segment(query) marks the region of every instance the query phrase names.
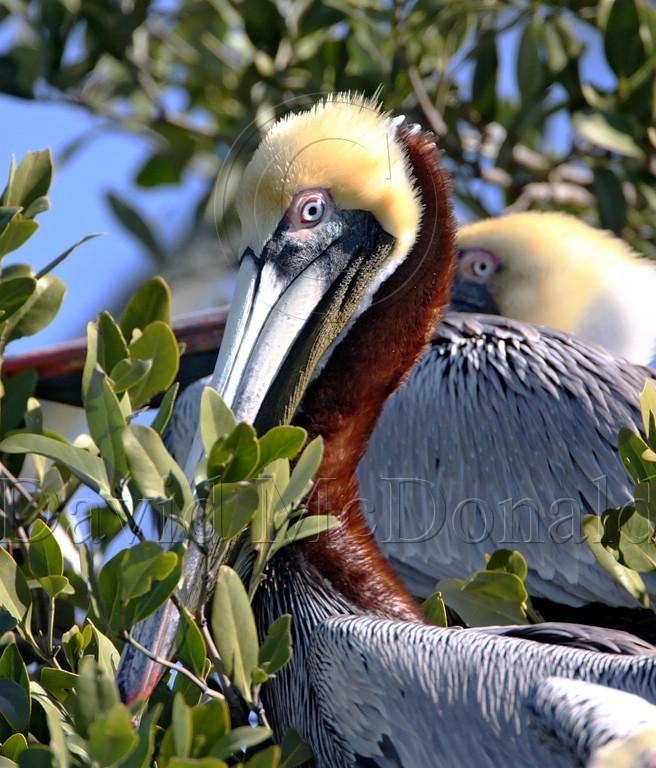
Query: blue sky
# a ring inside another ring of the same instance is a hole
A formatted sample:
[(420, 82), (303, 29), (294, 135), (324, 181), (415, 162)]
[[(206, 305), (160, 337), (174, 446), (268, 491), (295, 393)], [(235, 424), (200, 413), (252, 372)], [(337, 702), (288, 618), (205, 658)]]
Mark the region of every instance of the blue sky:
[[(68, 286), (68, 292), (59, 315), (51, 326), (33, 338), (20, 341), (10, 346), (10, 353), (59, 341), (81, 333), (86, 321), (108, 304), (119, 289), (119, 281), (130, 275), (135, 279), (153, 273), (153, 263), (114, 218), (103, 197), (108, 190), (113, 190), (137, 204), (163, 238), (173, 237), (183, 224), (184, 203), (198, 192), (198, 181), (190, 178), (180, 187), (164, 187), (153, 190), (141, 190), (130, 183), (132, 178), (149, 153), (147, 141), (135, 136), (114, 131), (102, 133), (61, 168), (56, 167), (50, 193), (51, 210), (39, 216), (40, 227), (32, 239), (6, 260), (27, 262), (38, 269), (81, 237), (91, 232), (105, 232), (104, 236), (89, 242), (73, 253), (56, 271)], [(12, 153), (19, 159), (27, 151), (51, 147), (56, 164), (61, 151), (73, 140), (99, 123), (85, 112), (75, 108), (27, 101), (0, 96), (0, 186), (4, 186)]]

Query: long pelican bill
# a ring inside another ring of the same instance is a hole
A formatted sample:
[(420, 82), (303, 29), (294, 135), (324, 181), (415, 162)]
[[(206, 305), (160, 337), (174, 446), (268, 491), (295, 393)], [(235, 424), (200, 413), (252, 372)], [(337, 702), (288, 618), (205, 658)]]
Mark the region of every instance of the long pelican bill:
[[(376, 277), (396, 242), (367, 211), (341, 211), (331, 204), (330, 217), (321, 229), (300, 236), (284, 219), (258, 255), (248, 248), (242, 257), (235, 293), (211, 384), (222, 396), (240, 421), (254, 423), (260, 432), (276, 424), (288, 422), (292, 417), (319, 361), (362, 304), (364, 297), (375, 289)], [(162, 666), (132, 645), (126, 645), (118, 674), (118, 684), (123, 700), (129, 704), (149, 696), (162, 673)], [(170, 659), (173, 654), (179, 618), (178, 610), (170, 603), (136, 628), (133, 639), (149, 650), (151, 657)], [(216, 562), (204, 567), (200, 551), (190, 544), (183, 565), (183, 585), (178, 598), (193, 614), (201, 610), (205, 591), (198, 574), (215, 571)], [(191, 478), (203, 450), (197, 433), (186, 463), (186, 475)]]

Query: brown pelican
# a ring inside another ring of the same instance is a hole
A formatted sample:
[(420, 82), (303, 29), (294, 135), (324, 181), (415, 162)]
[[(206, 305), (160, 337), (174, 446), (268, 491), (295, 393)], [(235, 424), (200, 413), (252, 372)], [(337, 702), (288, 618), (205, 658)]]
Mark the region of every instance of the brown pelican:
[(617, 358), (625, 358), (635, 363), (648, 364), (656, 353), (656, 305), (653, 300), (656, 290), (656, 267), (653, 262), (636, 254), (626, 242), (608, 232), (597, 229), (570, 215), (554, 212), (531, 212), (509, 214), (467, 225), (458, 232), (459, 259), (458, 278), (455, 295), (462, 298), (466, 310), (471, 311), (477, 305), (487, 311), (520, 321), (553, 328), (604, 347)]
[[(610, 352), (563, 332), (503, 318), (449, 312), (432, 336), (427, 353), (397, 393), (388, 400), (357, 472), (363, 511), (386, 556), (414, 593), (425, 597), (443, 577), (464, 577), (482, 566), (484, 555), (503, 545), (522, 550), (529, 563), (528, 588), (544, 618), (582, 621), (627, 628), (653, 641), (656, 637), (653, 614), (636, 608), (636, 601), (599, 567), (579, 534), (581, 515), (623, 505), (631, 499), (632, 487), (615, 454), (619, 427), (640, 424), (636, 395), (652, 372), (613, 356)], [(590, 250), (584, 236), (596, 237), (630, 273), (637, 270), (648, 283), (651, 273), (620, 241), (557, 214), (517, 214), (498, 221), (467, 226), (458, 233), (459, 256), (453, 297), (462, 310), (513, 308), (504, 295), (508, 285), (553, 302), (554, 293), (517, 283), (516, 271), (527, 282), (545, 279), (544, 256), (534, 253), (547, 238), (543, 228), (563, 233), (556, 250), (562, 272), (569, 263), (577, 275), (584, 270), (575, 260)], [(79, 396), (79, 373), (84, 357), (83, 345), (76, 342), (4, 362), (8, 374), (35, 365), (41, 373), (39, 396), (74, 403)], [(221, 311), (177, 322), (176, 332), (187, 348), (181, 372), (182, 387), (210, 371), (223, 331), (225, 316)], [(207, 381), (199, 381), (181, 395), (168, 432), (168, 443), (175, 456), (184, 462), (195, 429), (200, 393)], [(512, 255), (508, 222), (517, 221), (522, 250)], [(511, 276), (505, 287), (494, 282), (495, 273)], [(552, 307), (544, 316), (558, 317)]]
[[(331, 479), (329, 494), (310, 496), (309, 513), (330, 512), (341, 517), (341, 527), (281, 551), (274, 559), (254, 605), (261, 632), (282, 612), (293, 613), (294, 659), (267, 688), (268, 710), (278, 733), (293, 725), (312, 746), (318, 766), (369, 766), (472, 765), (563, 766), (583, 763), (598, 746), (655, 722), (656, 666), (652, 656), (615, 656), (474, 630), (446, 630), (423, 625), (416, 605), (382, 557), (360, 514), (355, 471), (384, 403), (423, 352), (447, 298), (454, 264), (453, 223), (446, 179), (438, 166), (433, 139), (416, 128), (388, 120), (371, 103), (343, 96), (321, 102), (314, 108), (278, 122), (269, 132), (245, 172), (239, 209), (245, 238), (238, 285), (213, 381), (239, 416), (262, 427), (293, 417), (302, 398), (301, 420), (312, 434), (323, 434), (325, 447), (320, 477)], [(143, 693), (144, 670), (128, 652), (119, 671), (119, 684), (126, 700)], [(155, 652), (171, 652), (161, 641), (171, 633), (154, 624), (146, 634)]]

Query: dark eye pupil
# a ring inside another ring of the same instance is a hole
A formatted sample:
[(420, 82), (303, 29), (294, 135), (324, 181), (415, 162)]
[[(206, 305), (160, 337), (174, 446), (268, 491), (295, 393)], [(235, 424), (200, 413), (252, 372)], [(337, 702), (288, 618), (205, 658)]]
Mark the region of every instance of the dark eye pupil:
[(313, 205), (308, 208), (308, 215), (312, 217), (316, 215), (317, 211), (316, 207)]

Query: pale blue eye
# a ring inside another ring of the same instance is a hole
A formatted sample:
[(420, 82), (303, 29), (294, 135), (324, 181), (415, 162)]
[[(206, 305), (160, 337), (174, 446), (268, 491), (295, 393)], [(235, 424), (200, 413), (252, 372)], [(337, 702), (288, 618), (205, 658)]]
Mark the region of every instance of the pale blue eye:
[(308, 199), (303, 205), (301, 211), (301, 219), (302, 223), (309, 224), (317, 223), (323, 216), (325, 208), (323, 200), (318, 197)]

